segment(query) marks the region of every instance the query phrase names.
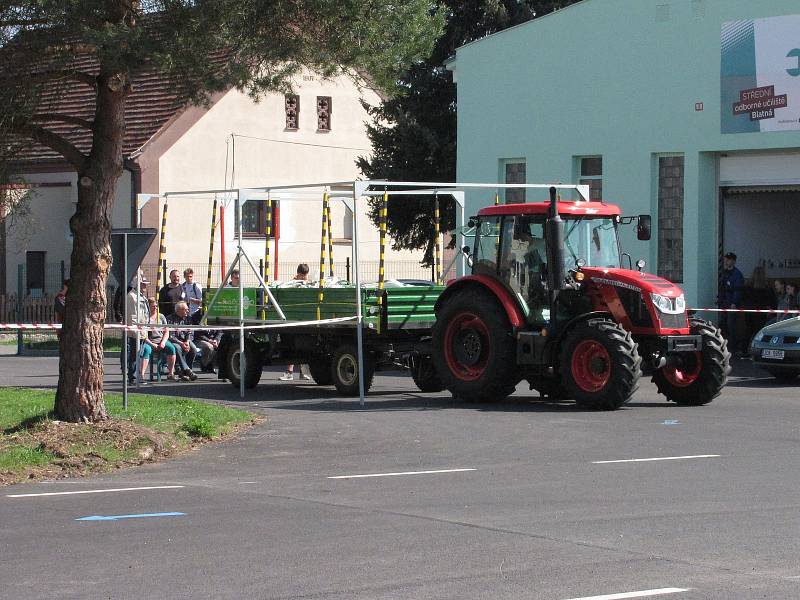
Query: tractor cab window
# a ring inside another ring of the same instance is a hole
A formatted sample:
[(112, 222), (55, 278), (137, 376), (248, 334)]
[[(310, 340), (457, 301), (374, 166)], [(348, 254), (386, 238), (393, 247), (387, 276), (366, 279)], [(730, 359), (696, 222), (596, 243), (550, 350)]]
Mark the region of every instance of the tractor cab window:
[(473, 274), (486, 274), (495, 276), (497, 272), (497, 259), (499, 243), (500, 223), (500, 217), (482, 217), (479, 222), (475, 232), (476, 238), (473, 259)]
[(612, 218), (589, 218), (579, 217), (575, 219), (567, 219), (565, 225), (565, 267), (570, 268), (574, 267), (577, 259), (583, 259), (588, 266), (611, 268), (616, 268), (620, 267), (619, 249), (616, 225)]
[(503, 223), (499, 277), (527, 305), (529, 317), (534, 321), (544, 321), (548, 299), (545, 287), (547, 256), (544, 234), (544, 217), (537, 217), (518, 216), (506, 218)]

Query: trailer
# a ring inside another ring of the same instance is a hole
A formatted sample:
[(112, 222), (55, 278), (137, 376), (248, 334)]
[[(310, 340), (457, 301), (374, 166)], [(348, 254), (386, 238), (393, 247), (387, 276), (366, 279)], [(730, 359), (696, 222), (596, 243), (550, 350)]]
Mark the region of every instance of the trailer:
[[(271, 325), (270, 329), (245, 329), (244, 388), (251, 389), (258, 385), (264, 365), (308, 364), (312, 379), (319, 385), (333, 385), (342, 396), (359, 396), (356, 309), (356, 286), (323, 288), (322, 299), (317, 287), (269, 287), (270, 292), (286, 318), (278, 320), (272, 300), (261, 288), (244, 288), (244, 325)], [(360, 292), (361, 325), (364, 354), (364, 392), (368, 391), (377, 370), (408, 368), (418, 388), (424, 392), (442, 391), (443, 387), (432, 366), (431, 331), (435, 320), (434, 307), (445, 286), (417, 282), (399, 287), (362, 286)], [(218, 378), (228, 380), (238, 388), (241, 382), (239, 332), (233, 331), (224, 334), (218, 350)], [(222, 291), (207, 315), (208, 327), (239, 325), (239, 289), (231, 288)]]

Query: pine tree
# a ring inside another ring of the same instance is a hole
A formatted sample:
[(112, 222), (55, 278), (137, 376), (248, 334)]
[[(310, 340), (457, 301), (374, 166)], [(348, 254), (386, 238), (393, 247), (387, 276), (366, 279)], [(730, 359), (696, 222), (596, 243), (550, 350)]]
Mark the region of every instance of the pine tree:
[[(32, 141), (57, 151), (78, 173), (78, 203), (69, 225), (73, 238), (69, 292), (62, 336), (55, 412), (63, 420), (92, 422), (107, 418), (103, 397), (103, 328), (106, 312), (106, 281), (111, 262), (109, 221), (117, 181), (123, 170), (124, 113), (133, 73), (144, 66), (159, 71), (172, 80), (180, 96), (201, 103), (213, 92), (238, 87), (256, 97), (268, 90), (287, 91), (291, 77), (305, 67), (327, 77), (343, 70), (368, 73), (378, 86), (391, 89), (405, 68), (429, 54), (434, 40), (441, 34), (442, 18), (435, 0), (338, 0), (334, 2), (270, 0), (29, 0), (0, 5), (0, 136), (6, 149)], [(67, 83), (88, 86), (96, 97), (92, 119), (51, 110), (51, 102), (58, 97), (58, 86)], [(53, 123), (68, 124), (89, 133), (92, 149), (86, 153), (53, 129)], [(13, 160), (13, 152), (2, 151), (0, 160)]]

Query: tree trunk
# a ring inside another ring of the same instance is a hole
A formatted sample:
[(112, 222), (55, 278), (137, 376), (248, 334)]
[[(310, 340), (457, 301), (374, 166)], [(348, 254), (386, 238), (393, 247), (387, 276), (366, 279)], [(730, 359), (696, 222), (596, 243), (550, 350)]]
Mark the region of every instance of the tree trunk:
[(97, 79), (97, 103), (94, 122), (92, 151), (78, 172), (78, 201), (76, 211), (70, 220), (70, 229), (73, 235), (70, 275), (59, 354), (59, 379), (54, 410), (60, 419), (72, 422), (93, 422), (107, 419), (103, 395), (103, 329), (106, 313), (106, 282), (112, 260), (110, 246), (110, 218), (116, 191), (116, 184), (123, 168), (124, 106), (129, 87), (125, 74), (101, 72)]

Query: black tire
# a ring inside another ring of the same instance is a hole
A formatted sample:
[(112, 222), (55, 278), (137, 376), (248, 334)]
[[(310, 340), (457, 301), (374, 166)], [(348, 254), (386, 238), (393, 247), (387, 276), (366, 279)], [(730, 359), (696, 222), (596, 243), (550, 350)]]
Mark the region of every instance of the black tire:
[(578, 325), (568, 333), (561, 346), (559, 365), (562, 383), (569, 397), (574, 398), (578, 406), (599, 410), (616, 410), (628, 402), (638, 387), (638, 381), (641, 376), (641, 361), (637, 346), (630, 333), (613, 321), (606, 319), (593, 319)]
[(702, 351), (689, 354), (682, 368), (664, 367), (654, 372), (652, 379), (659, 392), (678, 405), (689, 406), (700, 406), (708, 403), (718, 396), (725, 385), (731, 369), (730, 364), (731, 355), (727, 347), (727, 343), (718, 327), (710, 322), (698, 319), (689, 319), (690, 333), (694, 335), (700, 335), (702, 339)]
[(332, 385), (334, 381), (331, 369), (331, 356), (324, 356), (326, 357), (313, 358), (308, 364), (310, 374), (314, 381), (318, 385), (325, 386)]
[(455, 397), (469, 401), (497, 401), (503, 399), (513, 392), (519, 379), (516, 361), (516, 349), (511, 326), (503, 308), (492, 294), (481, 289), (467, 288), (455, 294), (446, 301), (438, 313), (433, 330), (433, 355), (434, 367), (442, 383)]
[[(245, 379), (244, 384), (246, 389), (254, 389), (260, 380), (262, 372), (262, 365), (256, 349), (251, 342), (245, 341)], [(239, 364), (239, 345), (238, 340), (228, 346), (225, 358), (226, 363), (225, 365), (227, 376), (232, 385), (237, 388), (240, 387)]]
[(792, 371), (773, 369), (766, 369), (769, 374), (777, 380), (786, 382), (793, 381), (800, 373), (796, 371)]
[[(355, 345), (349, 344), (343, 344), (337, 348), (333, 355), (330, 367), (331, 379), (339, 394), (347, 397), (359, 396), (359, 387), (357, 350)], [(373, 382), (375, 365), (372, 356), (366, 351), (364, 357), (364, 394), (368, 392)]]
[(444, 385), (437, 373), (431, 357), (420, 355), (413, 357), (410, 370), (413, 381), (422, 392), (427, 393), (432, 393), (439, 392), (445, 389)]

